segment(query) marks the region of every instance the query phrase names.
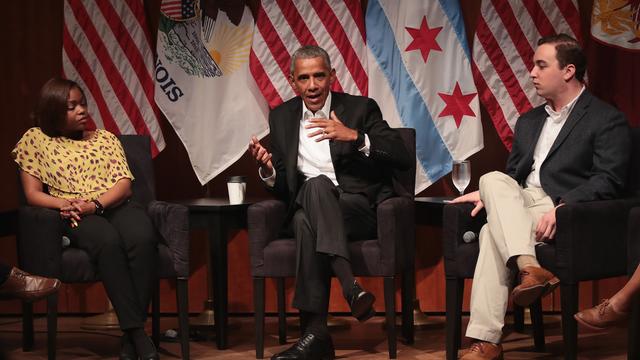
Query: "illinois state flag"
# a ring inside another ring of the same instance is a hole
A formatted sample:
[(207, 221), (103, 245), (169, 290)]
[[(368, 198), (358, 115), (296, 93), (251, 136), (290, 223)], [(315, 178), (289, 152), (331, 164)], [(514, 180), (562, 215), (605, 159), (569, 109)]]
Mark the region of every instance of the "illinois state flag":
[(225, 8), (229, 13), (218, 10), (215, 0), (202, 1), (203, 12), (194, 0), (163, 0), (158, 32), (157, 49), (158, 56), (155, 71), (156, 88), (155, 99), (185, 146), (195, 173), (201, 184), (205, 184), (242, 156), (252, 135), (262, 137), (268, 133), (267, 114), (267, 105), (249, 71), (249, 56), (254, 28), (254, 21), (250, 10), (239, 2)]
[(597, 41), (591, 43), (588, 50), (589, 88), (599, 97), (613, 104), (624, 112), (631, 125), (635, 127), (640, 126), (640, 0), (600, 0), (594, 2), (591, 27), (591, 37)]
[(369, 0), (366, 15), (367, 45), (370, 51), (368, 59), (369, 95), (380, 104), (385, 119), (394, 127), (410, 127), (416, 129), (417, 165), (416, 194), (452, 170), (452, 160), (463, 160), (483, 148), (483, 139), (477, 92), (472, 76), (469, 58), (469, 50), (458, 0), (424, 1)]

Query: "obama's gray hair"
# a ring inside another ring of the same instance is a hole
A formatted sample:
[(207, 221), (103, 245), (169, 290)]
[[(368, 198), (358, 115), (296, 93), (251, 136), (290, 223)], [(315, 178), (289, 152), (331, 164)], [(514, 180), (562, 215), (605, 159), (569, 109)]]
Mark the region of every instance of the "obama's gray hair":
[(292, 76), (294, 72), (295, 64), (296, 60), (300, 58), (305, 59), (321, 57), (326, 65), (331, 71), (331, 62), (328, 53), (322, 48), (318, 46), (312, 45), (305, 45), (296, 50), (293, 54), (291, 58), (290, 67), (290, 73)]

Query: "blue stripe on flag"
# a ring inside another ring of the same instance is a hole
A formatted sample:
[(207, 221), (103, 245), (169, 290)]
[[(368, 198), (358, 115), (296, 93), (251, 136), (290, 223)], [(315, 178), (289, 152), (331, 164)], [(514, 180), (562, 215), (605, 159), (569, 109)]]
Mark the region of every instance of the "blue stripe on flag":
[(439, 0), (441, 7), (447, 16), (455, 32), (459, 42), (469, 60), (471, 59), (471, 57), (464, 26), (464, 21), (458, 0)]
[(422, 165), (430, 180), (434, 182), (451, 171), (452, 163), (452, 157), (433, 122), (431, 115), (419, 92), (404, 65), (400, 51), (395, 41), (394, 33), (382, 8), (377, 0), (369, 0), (366, 17), (367, 43), (386, 77), (395, 99), (400, 117), (404, 125), (416, 129), (416, 147), (417, 157)]

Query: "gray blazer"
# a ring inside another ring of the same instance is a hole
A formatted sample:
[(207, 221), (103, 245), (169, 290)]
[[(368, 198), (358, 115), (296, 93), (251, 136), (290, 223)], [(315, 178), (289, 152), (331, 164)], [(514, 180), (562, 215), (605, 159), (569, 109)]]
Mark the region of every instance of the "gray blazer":
[[(631, 148), (629, 126), (624, 116), (620, 111), (598, 99), (585, 90), (578, 100), (540, 168), (540, 179), (543, 190), (551, 197), (555, 204), (580, 202), (615, 198), (621, 195), (625, 185)], [(513, 146), (507, 162), (506, 173), (516, 180), (521, 186), (525, 186), (526, 178), (530, 174), (533, 162), (533, 154), (547, 115), (543, 105), (522, 115), (516, 123)]]

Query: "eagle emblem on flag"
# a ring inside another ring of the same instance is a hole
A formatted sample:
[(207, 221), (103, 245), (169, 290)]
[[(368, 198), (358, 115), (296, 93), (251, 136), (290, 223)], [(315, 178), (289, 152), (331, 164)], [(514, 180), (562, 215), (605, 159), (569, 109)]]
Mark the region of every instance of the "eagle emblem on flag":
[(205, 46), (201, 38), (202, 28), (200, 11), (193, 0), (183, 0), (179, 1), (165, 0), (161, 6), (161, 15), (158, 30), (159, 42), (164, 48), (164, 52), (168, 60), (180, 66), (188, 75), (202, 77), (211, 77), (222, 76), (222, 71)]
[(628, 50), (640, 51), (640, 0), (595, 0), (592, 15), (592, 27), (591, 31), (594, 38), (604, 44)]

